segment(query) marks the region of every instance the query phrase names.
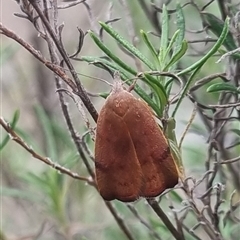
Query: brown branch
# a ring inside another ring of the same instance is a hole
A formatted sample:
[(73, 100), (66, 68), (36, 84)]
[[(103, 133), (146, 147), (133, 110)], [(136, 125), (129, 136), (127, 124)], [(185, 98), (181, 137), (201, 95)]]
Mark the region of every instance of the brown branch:
[(240, 106), (240, 102), (236, 102), (238, 103), (231, 103), (225, 104), (213, 105), (209, 105), (209, 107), (214, 108), (227, 108)]
[(40, 8), (36, 0), (29, 0), (29, 1), (38, 14), (40, 19), (50, 35), (63, 59), (69, 69), (77, 87), (77, 91), (76, 93), (80, 98), (96, 123), (98, 116), (98, 114), (95, 108), (89, 98), (86, 91), (83, 86), (71, 62), (65, 50), (62, 45), (60, 40), (55, 33), (49, 22), (43, 12)]
[(87, 0), (77, 0), (69, 3), (65, 3), (67, 4), (57, 6), (57, 9), (66, 9), (77, 5), (86, 1)]
[(195, 82), (195, 83), (189, 90), (190, 93), (194, 91), (195, 91), (201, 87), (206, 85), (208, 83), (216, 79), (217, 78), (221, 78), (221, 79), (226, 81), (226, 74), (224, 73), (216, 73), (211, 75), (210, 75), (199, 80)]
[(240, 161), (240, 156), (230, 159), (221, 161), (220, 164), (226, 164), (233, 163), (239, 161)]
[(129, 209), (138, 220), (149, 230), (151, 235), (155, 238), (159, 240), (163, 239), (158, 235), (158, 233), (149, 225), (150, 224), (146, 222), (145, 219), (142, 218), (136, 209), (132, 204), (127, 204), (127, 206)]
[(176, 229), (167, 216), (161, 208), (158, 203), (155, 199), (151, 198), (152, 199), (147, 199), (147, 201), (148, 203), (157, 215), (163, 222), (172, 234), (176, 240), (184, 240), (183, 236), (181, 236), (181, 235)]
[(114, 217), (118, 224), (129, 240), (134, 240), (134, 238), (126, 226), (123, 219), (118, 215), (117, 211), (116, 211), (111, 203), (107, 201), (105, 201), (105, 203), (108, 208)]
[(49, 61), (41, 55), (41, 53), (34, 48), (30, 44), (25, 41), (15, 33), (4, 26), (2, 25), (4, 24), (0, 23), (0, 33), (12, 39), (17, 42), (22, 46), (29, 52), (37, 59), (52, 71), (62, 79), (63, 79), (66, 84), (70, 86), (73, 91), (75, 92), (77, 91), (77, 87), (75, 83), (73, 82), (71, 78), (69, 78), (61, 68), (61, 67), (58, 66)]
[[(184, 239), (183, 227), (182, 226), (182, 221), (180, 220), (178, 215), (174, 208), (172, 199), (167, 196), (167, 199), (169, 203), (169, 207), (172, 211), (175, 221), (177, 230), (183, 239)], [(186, 209), (190, 206), (185, 206), (188, 207), (184, 209), (188, 210)], [(182, 210), (181, 208), (180, 210)], [(188, 212), (187, 210), (186, 212)]]

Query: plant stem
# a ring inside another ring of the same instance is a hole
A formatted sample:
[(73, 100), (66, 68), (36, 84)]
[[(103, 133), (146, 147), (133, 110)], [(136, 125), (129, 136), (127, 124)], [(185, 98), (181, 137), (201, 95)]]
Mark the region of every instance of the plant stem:
[(158, 203), (155, 199), (151, 198), (152, 199), (146, 199), (148, 203), (154, 211), (166, 226), (172, 234), (176, 240), (184, 240), (184, 238), (176, 229), (168, 218), (167, 216), (160, 207)]

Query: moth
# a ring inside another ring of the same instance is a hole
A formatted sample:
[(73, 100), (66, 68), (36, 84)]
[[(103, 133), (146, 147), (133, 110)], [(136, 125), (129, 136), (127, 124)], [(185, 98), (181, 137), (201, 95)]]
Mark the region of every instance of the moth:
[(116, 199), (123, 202), (129, 202), (134, 201), (141, 197), (149, 198), (157, 196), (167, 189), (175, 186), (178, 182), (178, 171), (170, 150), (168, 143), (163, 133), (155, 119), (152, 111), (145, 102), (137, 98), (123, 88), (121, 81), (119, 76), (119, 79), (115, 79), (114, 85), (110, 94), (101, 110), (97, 121), (95, 151), (95, 163), (96, 179), (99, 192), (103, 198), (108, 201)]

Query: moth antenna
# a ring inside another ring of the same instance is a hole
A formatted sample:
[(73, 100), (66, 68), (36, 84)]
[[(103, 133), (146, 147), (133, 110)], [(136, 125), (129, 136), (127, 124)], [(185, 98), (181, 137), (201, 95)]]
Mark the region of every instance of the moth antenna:
[[(112, 87), (113, 87), (113, 84), (109, 83), (108, 81), (101, 78), (96, 77), (87, 75), (88, 74), (84, 74), (82, 73), (76, 72), (77, 74), (78, 75), (93, 79), (104, 83)], [(66, 68), (63, 68), (62, 66), (62, 70), (70, 72), (70, 70)]]

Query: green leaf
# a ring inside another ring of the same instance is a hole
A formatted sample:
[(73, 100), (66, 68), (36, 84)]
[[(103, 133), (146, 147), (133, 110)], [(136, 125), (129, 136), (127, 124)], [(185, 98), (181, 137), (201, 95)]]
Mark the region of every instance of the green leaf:
[(161, 117), (162, 116), (163, 110), (165, 107), (167, 103), (167, 97), (166, 92), (164, 88), (160, 82), (149, 74), (148, 73), (144, 73), (145, 78), (142, 79), (151, 87), (151, 88), (155, 93), (160, 101), (158, 105), (159, 105), (160, 111), (160, 115), (157, 116)]
[[(114, 61), (119, 67), (135, 76), (137, 76), (138, 73), (132, 68), (115, 55), (113, 54), (111, 50), (107, 48), (105, 44), (92, 32), (90, 30), (90, 35), (94, 41), (104, 53)], [(167, 98), (166, 93), (163, 87), (159, 81), (150, 75), (146, 74), (143, 75), (146, 77), (142, 78), (143, 81), (149, 85), (157, 95), (162, 105), (160, 105), (160, 108), (164, 108), (167, 101)]]
[(169, 21), (167, 8), (165, 4), (164, 3), (163, 8), (161, 22), (162, 22), (161, 29), (161, 39), (160, 46), (159, 57), (160, 63), (163, 67), (166, 56), (166, 52), (168, 44), (169, 30)]
[[(167, 64), (164, 67), (163, 71), (173, 71), (176, 67), (176, 63), (183, 57), (186, 52), (188, 48), (188, 45), (186, 40), (184, 40), (185, 32), (185, 20), (181, 5), (177, 4), (176, 20), (177, 22), (177, 30), (171, 40), (168, 47), (169, 51), (173, 49), (171, 57)], [(169, 95), (172, 87), (173, 79), (169, 78), (167, 78), (165, 82), (165, 86), (168, 97)], [(171, 43), (172, 42), (174, 42), (173, 48)], [(176, 38), (175, 40), (175, 35), (177, 32)]]
[(147, 102), (150, 107), (154, 110), (157, 115), (157, 116), (161, 116), (162, 113), (161, 110), (155, 102), (146, 94), (144, 90), (137, 85), (134, 86), (134, 91), (137, 92), (140, 97), (146, 102)]
[[(103, 58), (96, 56), (81, 56), (80, 61), (82, 61), (86, 62), (90, 64), (92, 64), (102, 69), (104, 69), (104, 66), (101, 66), (103, 65), (102, 64), (114, 70), (115, 71), (122, 71), (120, 67), (118, 65), (111, 61), (105, 58)], [(101, 64), (98, 63), (103, 63)]]
[(181, 153), (176, 143), (177, 142), (175, 142), (170, 139), (168, 140), (171, 152), (172, 155), (175, 163), (176, 164), (179, 175), (180, 178), (183, 179), (185, 178), (184, 168), (182, 160)]
[(195, 78), (195, 77), (198, 73), (204, 64), (204, 62), (200, 62), (202, 63), (196, 66), (198, 67), (196, 68), (195, 69), (188, 80), (184, 87), (180, 96), (174, 109), (172, 114), (172, 118), (174, 118), (177, 111), (181, 103), (189, 88), (191, 84)]
[(150, 51), (157, 63), (159, 63), (158, 54), (154, 47), (148, 38), (147, 34), (142, 30), (140, 30), (140, 34), (141, 34), (144, 41)]
[(178, 147), (176, 138), (175, 129), (176, 124), (174, 119), (173, 118), (169, 118), (167, 124), (166, 133), (170, 148), (171, 152), (173, 156), (174, 161), (177, 167), (180, 177), (180, 178), (184, 179), (184, 169), (182, 161), (180, 149)]
[(181, 5), (178, 2), (177, 7), (176, 18), (177, 24), (177, 28), (179, 31), (179, 33), (176, 40), (175, 46), (173, 50), (173, 55), (176, 55), (178, 51), (179, 52), (182, 47), (182, 43), (184, 39), (185, 35), (185, 18), (182, 9)]
[(108, 33), (120, 44), (131, 53), (139, 59), (144, 63), (151, 69), (152, 69), (153, 71), (154, 67), (151, 62), (151, 61), (148, 60), (146, 56), (145, 56), (136, 48), (130, 43), (126, 40), (117, 32), (110, 26), (107, 24), (103, 22), (99, 22), (103, 29)]
[(175, 55), (172, 55), (171, 59), (170, 60), (163, 70), (164, 71), (166, 71), (173, 65), (178, 61), (181, 59), (181, 58), (186, 52), (188, 48), (188, 45), (186, 40), (184, 40), (181, 45), (181, 47), (178, 52), (177, 51)]
[[(224, 22), (220, 19), (218, 18), (214, 15), (210, 13), (204, 12), (202, 12), (202, 17), (205, 25), (207, 25), (212, 32), (218, 37), (220, 37), (224, 27)], [(228, 51), (232, 51), (238, 48), (237, 47), (237, 46), (231, 32), (228, 32), (223, 44)], [(240, 54), (235, 53), (233, 56), (234, 57), (240, 58)]]
[(240, 135), (240, 130), (238, 129), (232, 129), (229, 131), (231, 131), (238, 135), (239, 137)]
[[(10, 124), (12, 129), (14, 130), (19, 119), (20, 115), (20, 111), (18, 110), (17, 109), (14, 113), (13, 118)], [(11, 138), (7, 135), (3, 140), (0, 145), (0, 151), (4, 148), (10, 139)]]
[(89, 31), (90, 36), (100, 49), (110, 58), (118, 65), (125, 70), (130, 73), (136, 76), (137, 74), (137, 72), (127, 64), (125, 63), (119, 58), (114, 54), (113, 53), (97, 36), (91, 31)]
[(199, 67), (200, 65), (202, 66), (210, 57), (216, 53), (223, 43), (228, 33), (229, 27), (229, 23), (230, 19), (228, 18), (226, 18), (223, 30), (220, 36), (217, 41), (214, 45), (209, 51), (206, 55), (196, 62), (187, 68), (178, 73), (177, 75), (180, 76), (184, 74), (188, 73)]
[(212, 92), (217, 92), (226, 91), (240, 94), (240, 89), (239, 89), (233, 85), (229, 83), (215, 83), (208, 87), (206, 91), (211, 93)]
[(168, 55), (170, 52), (172, 48), (174, 43), (175, 43), (176, 40), (180, 30), (177, 30), (172, 37), (170, 41), (166, 50), (166, 53), (165, 57), (168, 56)]

